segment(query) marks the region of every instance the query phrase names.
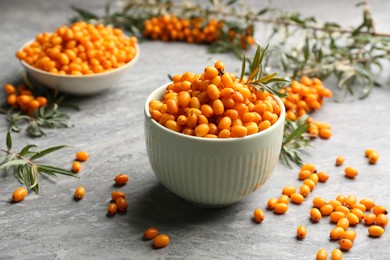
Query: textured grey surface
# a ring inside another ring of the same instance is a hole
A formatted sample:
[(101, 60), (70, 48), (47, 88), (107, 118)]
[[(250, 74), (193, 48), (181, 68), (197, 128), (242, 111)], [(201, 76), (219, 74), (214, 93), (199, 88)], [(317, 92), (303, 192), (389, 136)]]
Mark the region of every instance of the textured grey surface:
[[(272, 177), (260, 190), (236, 205), (226, 208), (213, 210), (194, 207), (177, 198), (159, 184), (149, 165), (145, 148), (143, 130), (143, 102), (152, 90), (168, 81), (166, 75), (188, 71), (198, 71), (215, 60), (222, 58), (230, 71), (238, 70), (240, 62), (230, 55), (210, 55), (203, 46), (189, 45), (178, 43), (145, 42), (141, 46), (141, 55), (137, 65), (117, 86), (102, 94), (87, 98), (75, 98), (69, 99), (81, 107), (81, 111), (71, 113), (76, 126), (72, 128), (48, 132), (46, 137), (32, 140), (21, 134), (14, 134), (15, 143), (17, 147), (33, 142), (42, 147), (60, 144), (68, 144), (89, 152), (92, 157), (84, 165), (80, 180), (60, 176), (57, 181), (42, 179), (41, 194), (29, 195), (22, 203), (10, 204), (10, 195), (19, 185), (12, 176), (0, 175), (0, 259), (182, 259), (210, 259), (214, 258), (233, 259), (314, 259), (318, 249), (323, 247), (329, 251), (337, 247), (337, 243), (328, 241), (329, 230), (333, 227), (326, 218), (317, 224), (311, 224), (308, 217), (312, 199), (318, 195), (331, 200), (338, 194), (356, 194), (358, 198), (369, 197), (390, 208), (390, 144), (389, 87), (375, 89), (370, 98), (339, 103), (328, 101), (321, 111), (313, 115), (315, 119), (332, 123), (333, 136), (329, 141), (316, 140), (304, 156), (306, 162), (312, 162), (331, 175), (327, 184), (319, 184), (302, 206), (291, 205), (289, 210), (284, 216), (277, 216), (265, 210), (266, 220), (258, 226), (251, 221), (253, 210), (258, 207), (263, 208), (269, 198), (279, 196), (282, 187), (288, 184), (298, 186), (297, 168), (290, 170), (279, 162)], [(51, 30), (66, 22), (71, 13), (69, 5), (73, 3), (96, 10), (103, 10), (104, 1), (43, 1), (1, 0), (0, 5), (0, 85), (17, 80), (21, 68), (13, 54), (21, 45), (39, 32)], [(352, 25), (359, 22), (360, 11), (353, 7), (351, 1), (286, 1), (275, 1), (274, 5), (311, 14), (316, 14), (320, 20), (331, 19)], [(344, 259), (388, 259), (390, 252), (390, 240), (388, 232), (378, 239), (372, 239), (367, 236), (367, 228), (359, 224), (355, 244), (352, 250), (344, 255)], [(121, 172), (129, 174), (131, 180), (122, 190), (128, 194), (129, 206), (128, 213), (109, 218), (105, 215), (110, 196), (114, 176)], [(141, 240), (144, 229), (154, 225), (172, 237), (172, 245), (160, 250), (152, 250), (150, 242)], [(389, 1), (373, 1), (373, 8), (379, 30), (388, 30), (390, 5)], [(354, 181), (343, 177), (342, 168), (334, 167), (334, 158), (340, 154), (347, 156), (346, 164), (359, 168), (360, 174)], [(51, 155), (50, 161), (64, 167), (70, 167), (75, 150), (69, 150)], [(366, 147), (373, 147), (379, 151), (381, 157), (378, 165), (370, 166), (362, 155)], [(86, 198), (76, 203), (72, 198), (74, 188), (83, 184), (87, 190)], [(302, 241), (295, 240), (296, 226), (307, 225), (308, 237)], [(7, 129), (5, 121), (1, 115), (0, 122), (1, 141)], [(255, 37), (262, 40), (260, 30)]]

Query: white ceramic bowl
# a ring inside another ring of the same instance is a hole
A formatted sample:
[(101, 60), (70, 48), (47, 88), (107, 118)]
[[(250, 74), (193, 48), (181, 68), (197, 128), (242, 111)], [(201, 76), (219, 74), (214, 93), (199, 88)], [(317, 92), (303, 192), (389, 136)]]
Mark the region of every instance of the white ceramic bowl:
[[(47, 72), (34, 67), (21, 60), (20, 62), (30, 76), (38, 82), (48, 87), (59, 91), (76, 95), (92, 95), (103, 91), (115, 85), (129, 70), (138, 60), (140, 50), (138, 45), (136, 45), (136, 55), (131, 61), (120, 67), (113, 70), (101, 73), (77, 76), (73, 75), (60, 75)], [(20, 50), (22, 50), (34, 41), (32, 40), (22, 46)]]
[(274, 97), (281, 108), (281, 114), (277, 122), (269, 128), (259, 133), (241, 138), (217, 139), (201, 138), (186, 135), (172, 131), (152, 119), (149, 110), (149, 101), (162, 99), (167, 84), (153, 91), (147, 99), (144, 107), (145, 117), (145, 136), (148, 156), (151, 165), (156, 175), (162, 184), (173, 193), (193, 204), (208, 207), (224, 207), (235, 203), (260, 188), (272, 174), (280, 153), (282, 143), (285, 117), (285, 109), (283, 103), (278, 97)]

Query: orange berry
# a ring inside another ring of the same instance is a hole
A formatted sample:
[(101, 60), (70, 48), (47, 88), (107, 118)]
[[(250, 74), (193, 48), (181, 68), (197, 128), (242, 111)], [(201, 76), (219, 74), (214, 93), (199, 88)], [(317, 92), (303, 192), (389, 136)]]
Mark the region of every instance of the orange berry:
[(83, 162), (88, 160), (89, 156), (89, 154), (88, 153), (83, 151), (80, 151), (76, 153), (76, 160)]
[(386, 227), (388, 223), (388, 219), (387, 215), (380, 213), (382, 214), (378, 214), (376, 217), (376, 223), (377, 225), (383, 227), (381, 228), (385, 228)]
[(345, 157), (343, 156), (338, 156), (336, 159), (336, 166), (339, 166), (343, 164), (345, 160)]
[(254, 219), (257, 220), (255, 221), (259, 223), (263, 221), (265, 217), (263, 211), (259, 209), (255, 209), (254, 214)]
[(289, 197), (294, 193), (296, 192), (296, 188), (293, 186), (285, 186), (282, 191), (283, 196), (284, 195), (287, 195)]
[(330, 233), (330, 238), (334, 240), (337, 240), (341, 238), (344, 232), (344, 229), (342, 227), (336, 226), (338, 227), (333, 228)]
[(114, 179), (117, 186), (118, 185), (124, 185), (128, 182), (129, 178), (128, 175), (124, 174), (120, 174), (114, 177), (116, 178)]
[(370, 226), (368, 229), (369, 235), (373, 237), (379, 237), (384, 233), (384, 229), (382, 227), (374, 225), (375, 226)]
[(34, 110), (38, 108), (39, 108), (40, 105), (38, 101), (36, 100), (30, 100), (28, 104), (28, 105), (30, 109)]
[(86, 191), (84, 187), (82, 186), (80, 186), (76, 188), (75, 193), (74, 195), (75, 199), (79, 200), (83, 198), (85, 195)]
[(38, 101), (40, 107), (43, 106), (45, 106), (47, 103), (47, 99), (44, 97), (38, 96), (36, 99), (36, 101)]
[(347, 239), (341, 239), (339, 243), (340, 244), (340, 248), (343, 250), (347, 250), (346, 251), (351, 249), (353, 245), (353, 242), (351, 240)]
[(341, 238), (344, 239), (348, 239), (352, 241), (354, 241), (356, 237), (356, 232), (354, 230), (350, 229), (346, 230), (345, 230), (342, 235)]
[(72, 166), (72, 170), (74, 173), (78, 173), (80, 172), (82, 167), (81, 166), (80, 162), (76, 161), (74, 162), (73, 162)]
[(278, 203), (278, 199), (274, 198), (272, 198), (268, 200), (267, 207), (269, 209), (274, 209), (276, 204)]
[(25, 188), (23, 187), (19, 187), (21, 188), (18, 188), (13, 192), (12, 199), (13, 202), (17, 202), (21, 201), (27, 196), (28, 192), (29, 191)]
[(372, 199), (366, 198), (361, 200), (360, 199), (360, 204), (363, 204), (366, 208), (367, 211), (371, 210), (375, 205), (374, 201)]
[(375, 223), (377, 218), (377, 216), (376, 215), (372, 213), (369, 213), (365, 215), (363, 219), (364, 219), (364, 223), (367, 225), (371, 225)]
[(297, 193), (292, 193), (290, 197), (292, 202), (296, 204), (300, 204), (304, 201), (304, 197), (301, 194)]
[(124, 193), (120, 191), (114, 191), (111, 193), (111, 197), (113, 201), (115, 201), (119, 198), (126, 198), (126, 197), (125, 193)]
[(301, 167), (301, 171), (306, 170), (311, 171), (309, 172), (314, 173), (316, 169), (314, 164), (310, 163), (308, 163), (306, 164)]
[(111, 215), (112, 216), (116, 214), (117, 210), (117, 205), (114, 203), (110, 203), (107, 209), (107, 214)]
[(120, 197), (115, 200), (115, 204), (117, 205), (119, 211), (123, 211), (122, 212), (127, 210), (128, 206), (128, 202), (127, 201), (125, 198)]
[(368, 156), (370, 164), (376, 164), (379, 159), (379, 155), (376, 151), (372, 151)]
[(319, 181), (323, 183), (327, 181), (329, 179), (329, 175), (327, 173), (323, 172), (319, 172), (318, 175), (317, 173)]
[(316, 256), (316, 260), (327, 260), (328, 254), (326, 250), (325, 249), (321, 249), (317, 252)]
[(346, 167), (344, 171), (345, 171), (345, 173), (346, 177), (351, 178), (355, 178), (358, 174), (358, 170), (356, 168), (349, 166), (347, 167)]
[(17, 96), (14, 94), (10, 94), (7, 98), (7, 104), (9, 104), (11, 106), (17, 105)]
[(297, 230), (297, 238), (300, 239), (304, 239), (306, 236), (307, 230), (306, 232), (306, 227), (302, 225), (298, 227)]
[(325, 205), (326, 205), (326, 200), (320, 197), (317, 197), (313, 199), (313, 206), (317, 208), (318, 209), (319, 209)]
[(284, 203), (279, 203), (275, 204), (274, 212), (277, 214), (285, 214), (283, 213), (287, 212), (288, 208), (288, 205)]
[(316, 208), (312, 208), (310, 211), (310, 215), (311, 219), (315, 222), (317, 222), (321, 220), (322, 216), (321, 212)]
[(13, 94), (17, 91), (16, 90), (14, 86), (10, 84), (6, 84), (4, 87), (5, 92), (8, 94)]
[(373, 207), (372, 210), (375, 215), (383, 214), (387, 215), (388, 213), (385, 207), (378, 205), (377, 205)]
[(170, 237), (168, 235), (164, 234), (159, 234), (161, 235), (156, 236), (153, 241), (153, 246), (156, 248), (162, 248), (166, 246), (170, 243)]
[(152, 228), (148, 228), (144, 233), (144, 238), (148, 240), (155, 238), (158, 234), (159, 232), (157, 228), (151, 227)]

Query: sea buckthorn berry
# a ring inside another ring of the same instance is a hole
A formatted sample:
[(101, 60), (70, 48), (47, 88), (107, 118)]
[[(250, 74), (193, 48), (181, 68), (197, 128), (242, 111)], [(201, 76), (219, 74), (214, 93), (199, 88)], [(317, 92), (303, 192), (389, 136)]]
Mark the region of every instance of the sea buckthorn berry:
[(255, 221), (259, 223), (263, 221), (265, 217), (263, 211), (260, 209), (255, 209), (254, 214), (254, 219), (257, 220)]
[(283, 203), (288, 204), (290, 199), (287, 195), (283, 195), (279, 197), (278, 202), (279, 203)]
[(354, 230), (350, 229), (346, 230), (345, 230), (342, 235), (341, 238), (344, 239), (348, 239), (352, 241), (354, 241), (356, 237), (356, 232)]
[(351, 211), (351, 213), (355, 214), (358, 218), (360, 222), (361, 221), (362, 221), (364, 217), (364, 215), (363, 211), (359, 210), (361, 209), (353, 208)]
[(385, 207), (378, 205), (377, 205), (373, 207), (372, 210), (375, 215), (383, 214), (387, 215), (388, 213)]
[(111, 193), (111, 197), (113, 201), (115, 201), (119, 198), (126, 198), (126, 197), (125, 193), (124, 193), (120, 191), (114, 191)]
[(326, 200), (320, 197), (317, 197), (313, 199), (313, 206), (319, 209), (325, 205), (326, 205)]
[(333, 206), (334, 210), (335, 209), (339, 206), (342, 206), (342, 203), (340, 201), (336, 200), (331, 200), (327, 203), (330, 204)]
[(292, 193), (290, 197), (292, 202), (296, 204), (300, 204), (304, 201), (304, 197), (301, 194), (297, 193)]
[(316, 222), (320, 221), (322, 217), (321, 212), (316, 208), (312, 208), (310, 211), (310, 216), (313, 221)]
[(371, 153), (376, 151), (375, 150), (371, 148), (369, 148), (365, 150), (365, 157), (369, 157), (369, 153), (370, 155)]
[(72, 170), (74, 173), (78, 173), (80, 172), (82, 167), (80, 163), (81, 162), (76, 161), (74, 162), (73, 162), (72, 166)]
[(128, 175), (124, 174), (118, 174), (120, 175), (116, 175), (114, 181), (115, 179), (115, 184), (118, 185), (124, 185), (128, 182), (129, 178)]
[(285, 214), (283, 213), (287, 212), (288, 208), (288, 205), (284, 203), (279, 203), (275, 204), (274, 212), (277, 214)]
[(84, 187), (82, 186), (80, 186), (76, 188), (75, 193), (74, 195), (75, 199), (80, 200), (85, 196), (86, 191)]
[(4, 89), (7, 94), (14, 94), (16, 91), (15, 87), (13, 85), (9, 84), (5, 84)]
[(375, 152), (377, 151), (372, 151), (369, 155), (368, 157), (369, 159), (370, 164), (376, 164), (379, 159), (379, 153)]
[(339, 240), (342, 236), (344, 232), (344, 229), (342, 227), (336, 226), (338, 227), (333, 228), (330, 233), (330, 238), (333, 240)]
[(313, 173), (313, 174), (310, 175), (309, 178), (311, 180), (316, 184), (318, 183), (319, 179), (318, 175)]
[(12, 199), (13, 202), (17, 202), (21, 201), (27, 196), (28, 192), (29, 191), (25, 188), (23, 187), (19, 187), (21, 188), (18, 188), (13, 192)]
[(151, 227), (152, 228), (148, 228), (144, 233), (144, 238), (148, 240), (155, 238), (158, 234), (159, 232), (157, 228)]
[(335, 211), (342, 212), (345, 214), (350, 213), (350, 209), (344, 206), (337, 206), (335, 209)]
[(354, 204), (355, 205), (357, 202), (357, 197), (354, 195), (349, 195), (346, 199), (345, 203), (347, 207), (352, 208)]
[(123, 211), (122, 212), (127, 210), (128, 206), (128, 202), (127, 201), (125, 198), (120, 197), (115, 200), (115, 204), (117, 205), (119, 211)]
[(351, 249), (353, 246), (353, 242), (351, 240), (347, 239), (341, 239), (339, 243), (340, 244), (340, 248), (343, 250), (347, 250), (346, 251)]
[(195, 135), (201, 137), (203, 137), (207, 135), (209, 131), (209, 127), (208, 124), (204, 123), (199, 125), (195, 128)]
[(358, 170), (356, 168), (348, 166), (349, 167), (346, 167), (344, 171), (345, 171), (345, 173), (346, 177), (351, 178), (355, 178), (358, 174)]
[(340, 166), (344, 163), (345, 159), (345, 157), (343, 156), (338, 156), (336, 159), (336, 166)]
[(332, 251), (331, 260), (342, 260), (342, 255), (343, 257), (342, 251), (339, 249), (335, 249)]
[(355, 209), (355, 208), (360, 210), (364, 213), (366, 210), (366, 206), (360, 203), (355, 203), (357, 204), (353, 205), (353, 209)]
[(315, 182), (310, 179), (305, 179), (307, 180), (304, 180), (303, 184), (308, 186), (309, 187), (311, 191), (315, 188), (316, 185)]
[(312, 173), (308, 170), (301, 170), (299, 174), (299, 178), (300, 180), (304, 180), (308, 178), (309, 178), (309, 177)]
[(361, 200), (360, 199), (360, 204), (363, 204), (366, 208), (367, 211), (371, 210), (375, 205), (374, 201), (372, 199), (366, 198)]
[(320, 211), (323, 216), (327, 216), (331, 214), (332, 213), (334, 209), (332, 205), (328, 204), (325, 205), (320, 208)]
[(243, 137), (247, 135), (247, 131), (246, 127), (242, 126), (240, 126), (236, 125), (231, 128), (231, 133), (233, 137)]
[(12, 106), (17, 105), (17, 96), (14, 94), (10, 94), (7, 98), (7, 104), (11, 105)]
[(319, 136), (324, 139), (329, 139), (332, 135), (332, 133), (330, 129), (320, 129), (319, 132)]
[(384, 234), (384, 229), (382, 227), (375, 225), (368, 227), (368, 232), (370, 236), (375, 237), (379, 237)]
[(302, 185), (301, 185), (300, 189), (300, 193), (303, 197), (307, 197), (310, 193), (310, 187), (304, 184)]
[(77, 152), (76, 155), (76, 160), (80, 161), (84, 162), (82, 161), (87, 161), (89, 157), (89, 154), (87, 152), (81, 151), (79, 152)]
[(335, 211), (330, 214), (330, 218), (332, 222), (336, 223), (341, 219), (346, 217), (346, 215), (342, 212), (337, 212)]
[(283, 196), (284, 195), (288, 195), (286, 196), (291, 197), (292, 194), (296, 192), (296, 188), (293, 186), (285, 186), (282, 191)]
[(297, 230), (297, 238), (300, 239), (304, 239), (306, 237), (307, 231), (305, 226), (302, 225), (298, 227)]
[(346, 200), (346, 197), (343, 195), (341, 194), (337, 196), (336, 199), (338, 201), (342, 204), (344, 204)]
[(267, 207), (269, 209), (274, 209), (276, 204), (278, 203), (278, 199), (274, 198), (272, 198), (268, 200)]
[(383, 214), (378, 214), (380, 215), (377, 215), (376, 219), (376, 223), (377, 225), (383, 227), (381, 228), (385, 228), (386, 227), (388, 223), (388, 219), (387, 215)]
[(323, 172), (319, 172), (318, 175), (317, 173), (319, 181), (323, 183), (327, 181), (329, 179), (329, 175), (327, 173)]
[(36, 101), (38, 101), (40, 107), (47, 105), (47, 99), (45, 97), (39, 96), (36, 98)]
[(325, 249), (322, 249), (318, 250), (318, 251), (316, 255), (316, 260), (327, 260), (328, 254), (326, 250)]
[(376, 215), (372, 213), (369, 213), (365, 215), (363, 219), (364, 219), (364, 223), (367, 225), (370, 225), (375, 224), (377, 217)]
[(161, 235), (157, 235), (153, 240), (153, 246), (156, 248), (162, 248), (166, 246), (170, 243), (170, 237), (168, 235), (164, 234), (159, 234)]
[(308, 170), (312, 173), (316, 172), (315, 171), (315, 165), (311, 163), (308, 163), (306, 164), (301, 167), (301, 171), (306, 170)]
[(110, 203), (107, 209), (107, 214), (111, 215), (112, 216), (116, 214), (117, 210), (117, 205), (114, 203)]
[(337, 228), (338, 227), (344, 228), (342, 229), (345, 230), (349, 227), (349, 223), (350, 224), (348, 219), (346, 218), (342, 218), (337, 222), (336, 226), (337, 224)]
[(349, 221), (350, 225), (353, 226), (357, 225), (360, 222), (358, 217), (355, 214), (351, 213), (347, 213), (346, 216)]

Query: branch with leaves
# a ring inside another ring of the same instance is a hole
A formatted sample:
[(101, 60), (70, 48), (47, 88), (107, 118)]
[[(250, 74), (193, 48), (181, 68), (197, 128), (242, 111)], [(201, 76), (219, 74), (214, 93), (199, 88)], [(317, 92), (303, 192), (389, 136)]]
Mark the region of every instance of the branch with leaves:
[(29, 190), (33, 190), (35, 193), (39, 193), (39, 174), (55, 177), (59, 174), (78, 178), (80, 177), (68, 170), (53, 166), (36, 163), (36, 160), (56, 151), (66, 148), (69, 146), (62, 145), (48, 148), (40, 151), (36, 145), (28, 145), (24, 147), (18, 152), (12, 151), (12, 141), (11, 132), (8, 131), (6, 139), (6, 148), (1, 148), (0, 151), (5, 154), (0, 157), (0, 169), (8, 173), (11, 172), (17, 179), (20, 183), (25, 185)]
[(374, 86), (380, 85), (377, 79), (384, 63), (390, 59), (390, 34), (378, 32), (374, 28), (375, 23), (368, 1), (357, 4), (363, 11), (362, 22), (355, 27), (347, 28), (333, 21), (319, 23), (314, 16), (306, 17), (297, 12), (285, 11), (267, 6), (256, 11), (245, 3), (236, 0), (222, 1), (212, 1), (208, 4), (191, 1), (174, 2), (166, 0), (128, 0), (120, 12), (110, 13), (110, 1), (106, 7), (106, 12), (104, 16), (100, 17), (87, 10), (73, 7), (78, 15), (73, 20), (85, 20), (91, 22), (99, 22), (123, 28), (129, 33), (139, 37), (143, 37), (144, 24), (145, 20), (167, 14), (174, 14), (178, 17), (203, 17), (206, 21), (217, 19), (227, 25), (219, 32), (220, 40), (211, 44), (209, 49), (211, 53), (230, 52), (241, 58), (242, 44), (229, 41), (229, 31), (235, 31), (243, 33), (249, 28), (253, 32), (256, 24), (260, 24), (264, 27), (269, 26), (271, 33), (260, 37), (268, 42), (273, 38), (276, 42), (272, 48), (273, 66), (277, 66), (285, 75), (294, 79), (303, 76), (317, 77), (323, 80), (329, 77), (335, 77), (338, 82), (337, 86), (341, 91), (344, 99), (351, 93), (363, 98), (369, 95)]
[(45, 96), (48, 100), (48, 104), (37, 109), (32, 113), (30, 114), (23, 111), (17, 106), (12, 106), (3, 101), (3, 105), (0, 109), (0, 113), (5, 114), (5, 117), (9, 125), (9, 129), (15, 132), (20, 132), (25, 125), (26, 127), (26, 133), (31, 137), (40, 137), (45, 135), (44, 129), (52, 129), (57, 128), (72, 127), (73, 123), (70, 119), (70, 115), (62, 111), (59, 106), (68, 106), (74, 109), (78, 110), (77, 106), (63, 104), (64, 96), (59, 96), (58, 92), (45, 88), (37, 83), (32, 84), (26, 75), (21, 74), (24, 81), (24, 85), (32, 92), (34, 96)]

